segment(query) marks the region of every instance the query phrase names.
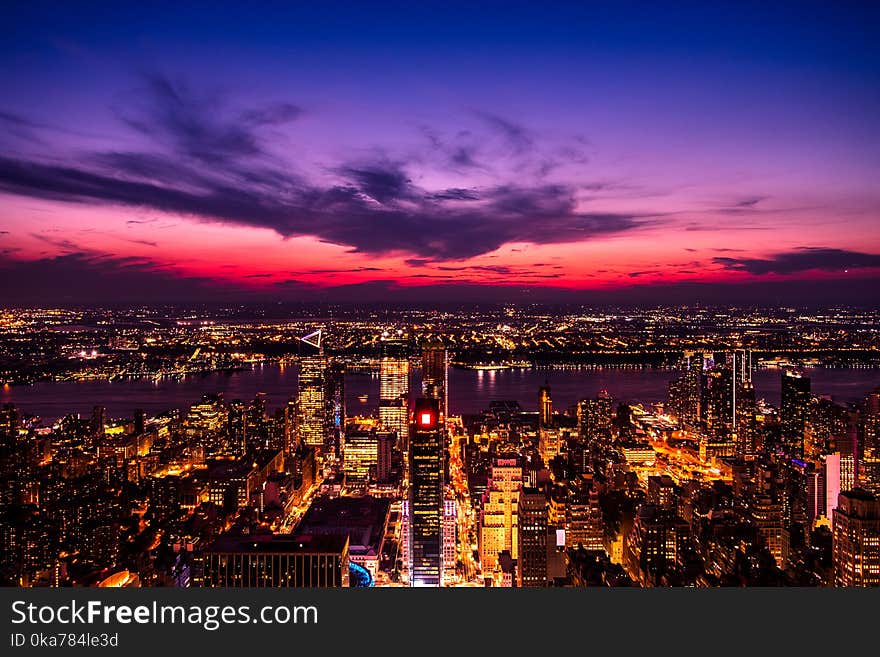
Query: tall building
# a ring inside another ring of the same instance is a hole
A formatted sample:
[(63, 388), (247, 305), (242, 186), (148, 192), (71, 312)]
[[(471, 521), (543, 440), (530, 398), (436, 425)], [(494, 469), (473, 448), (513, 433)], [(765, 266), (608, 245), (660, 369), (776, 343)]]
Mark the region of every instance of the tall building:
[(551, 392), (549, 385), (544, 385), (539, 388), (539, 422), (541, 427), (548, 427), (552, 425), (553, 417), (553, 412)]
[(750, 457), (754, 455), (757, 447), (757, 408), (755, 390), (752, 381), (752, 355), (750, 350), (735, 350), (729, 359), (732, 372), (733, 384), (732, 388), (733, 400), (732, 404), (733, 410), (732, 426), (735, 455), (740, 458)]
[(524, 488), (520, 491), (518, 506), (519, 555), (518, 564), (519, 587), (546, 587), (548, 580), (547, 550), (548, 528), (548, 502), (544, 492), (536, 488)]
[(735, 381), (733, 369), (725, 365), (718, 365), (707, 372), (705, 379), (704, 398), (705, 402), (704, 415), (706, 430), (717, 442), (724, 441), (732, 441), (734, 430), (735, 396)]
[(826, 455), (824, 461), (824, 474), (823, 479), (825, 503), (824, 515), (829, 521), (833, 519), (833, 510), (837, 506), (839, 494), (842, 490), (841, 483), (841, 455), (837, 453)]
[(443, 502), (442, 536), (443, 550), (442, 554), (443, 572), (443, 580), (444, 584), (449, 585), (453, 584), (455, 580), (456, 567), (457, 529), (458, 525), (457, 508), (457, 504), (454, 497), (447, 497)]
[(687, 429), (695, 429), (699, 424), (702, 417), (702, 380), (704, 368), (704, 355), (695, 352), (687, 351), (683, 357), (682, 397), (681, 414), (680, 420)]
[(334, 359), (329, 361), (327, 369), (326, 411), (329, 435), (328, 439), (332, 448), (338, 455), (344, 446), (345, 436), (346, 405), (345, 400), (345, 363)]
[(438, 342), (429, 342), (422, 347), (422, 393), (424, 397), (438, 400), (440, 404), (440, 413), (443, 421), (448, 416), (448, 372), (447, 351), (444, 345)]
[(785, 370), (782, 375), (780, 420), (781, 418), (781, 435), (783, 446), (791, 456), (799, 458), (803, 457), (806, 426), (810, 412), (811, 400), (811, 387), (809, 378), (793, 371)]
[(833, 524), (833, 564), (835, 585), (842, 587), (880, 587), (880, 499), (871, 493), (861, 489), (840, 493), (838, 505), (834, 511)]
[(507, 549), (513, 559), (518, 559), (518, 517), (519, 495), (522, 488), (523, 479), (522, 466), (517, 456), (503, 456), (493, 459), (486, 490), (483, 496), (483, 507), (480, 515), (479, 536), (479, 547), (481, 566), (484, 573), (491, 573), (498, 566), (498, 554)]
[(610, 445), (614, 413), (613, 400), (606, 390), (602, 390), (595, 399), (585, 399), (580, 401), (577, 407), (578, 437), (589, 446), (596, 444)]
[(758, 437), (758, 429), (757, 416), (758, 412), (754, 385), (750, 382), (738, 384), (735, 405), (735, 419), (734, 423), (735, 437), (735, 453), (737, 457), (742, 458), (753, 457), (757, 451)]
[(571, 484), (567, 497), (565, 526), (566, 530), (566, 546), (570, 548), (581, 547), (589, 551), (604, 552), (604, 523), (599, 501), (598, 493), (593, 486), (591, 474), (584, 474)]
[(350, 430), (346, 433), (343, 453), (344, 457), (343, 464), (346, 482), (355, 485), (366, 485), (370, 480), (375, 478), (378, 469), (379, 451), (379, 441), (375, 429), (370, 430)]
[(444, 511), (442, 446), (439, 404), (438, 400), (419, 398), (415, 404), (414, 421), (411, 428), (409, 444), (409, 516), (408, 531), (410, 536), (409, 562), (410, 586), (440, 586), (442, 582), (443, 566), (443, 544), (442, 520)]
[(301, 357), (300, 364), (297, 410), (298, 410), (297, 425), (299, 432), (299, 442), (323, 451), (328, 434), (327, 409), (327, 358), (321, 351)]
[(379, 417), (387, 429), (397, 432), (400, 448), (406, 451), (406, 442), (409, 430), (409, 363), (406, 344), (403, 340), (383, 338), (381, 345), (379, 407)]
[(783, 512), (783, 505), (779, 502), (766, 495), (761, 495), (752, 501), (751, 508), (751, 516), (752, 522), (756, 527), (765, 545), (779, 567), (783, 567), (788, 557), (789, 541), (788, 534), (784, 527)]
[(859, 486), (868, 490), (876, 495), (880, 493), (880, 389), (876, 389), (867, 395), (862, 406), (862, 411), (860, 415), (861, 423), (861, 433), (862, 437), (859, 464)]

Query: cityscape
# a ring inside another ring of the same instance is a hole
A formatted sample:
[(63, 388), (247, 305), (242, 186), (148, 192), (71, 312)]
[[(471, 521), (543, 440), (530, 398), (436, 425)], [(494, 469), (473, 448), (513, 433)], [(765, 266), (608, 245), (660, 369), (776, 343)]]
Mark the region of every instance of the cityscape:
[(253, 589), (310, 589), (303, 597), (332, 595), (316, 589), (880, 588), (880, 44), (878, 3), (446, 2), (133, 3), (9, 1), (0, 29), (0, 233), (0, 586), (24, 597), (23, 589), (137, 589), (189, 589), (188, 598), (262, 595)]
[[(3, 582), (12, 586), (317, 587), (552, 587), (879, 586), (880, 572), (880, 319), (876, 311), (855, 308), (807, 309), (678, 308), (612, 309), (518, 307), (506, 306), (456, 310), (335, 308), (330, 320), (322, 307), (285, 319), (263, 317), (260, 307), (205, 310), (8, 310), (3, 314), (2, 499)], [(282, 387), (247, 398), (228, 397), (230, 377), (258, 377), (265, 369), (275, 369)], [(90, 406), (46, 417), (28, 410), (57, 395), (74, 403), (69, 386), (86, 386)], [(140, 408), (137, 384), (154, 387), (167, 407)], [(172, 391), (192, 381), (207, 393), (173, 407), (190, 389)], [(515, 375), (515, 388), (480, 382)], [(646, 378), (627, 382), (627, 373), (659, 378), (663, 390)], [(109, 412), (100, 395), (109, 395), (123, 412)], [(608, 387), (591, 394), (595, 381)]]

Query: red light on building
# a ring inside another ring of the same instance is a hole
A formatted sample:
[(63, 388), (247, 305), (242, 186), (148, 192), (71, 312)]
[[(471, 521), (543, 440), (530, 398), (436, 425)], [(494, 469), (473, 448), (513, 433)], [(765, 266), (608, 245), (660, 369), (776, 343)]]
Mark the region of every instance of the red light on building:
[(420, 424), (424, 425), (428, 425), (432, 424), (432, 415), (429, 413), (421, 413), (420, 416)]

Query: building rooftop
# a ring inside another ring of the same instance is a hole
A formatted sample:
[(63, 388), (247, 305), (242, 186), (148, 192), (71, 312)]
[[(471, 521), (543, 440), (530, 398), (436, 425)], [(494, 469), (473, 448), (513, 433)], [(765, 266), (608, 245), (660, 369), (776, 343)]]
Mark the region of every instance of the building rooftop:
[(348, 540), (347, 536), (330, 534), (326, 535), (299, 535), (295, 536), (288, 534), (263, 534), (244, 536), (221, 536), (217, 538), (207, 552), (222, 553), (289, 553), (311, 554), (318, 553), (341, 554), (346, 552)]
[(343, 535), (349, 538), (351, 555), (379, 555), (382, 540), (384, 536), (391, 502), (388, 498), (356, 497), (318, 498), (314, 500), (296, 529), (295, 536), (306, 535)]

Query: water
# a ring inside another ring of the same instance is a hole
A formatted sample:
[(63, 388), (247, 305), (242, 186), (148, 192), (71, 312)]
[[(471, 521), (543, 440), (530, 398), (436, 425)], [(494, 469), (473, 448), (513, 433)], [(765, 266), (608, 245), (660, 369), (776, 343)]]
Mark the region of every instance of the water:
[[(235, 372), (191, 376), (179, 381), (164, 379), (157, 382), (146, 379), (45, 383), (0, 389), (0, 403), (14, 402), (23, 412), (37, 415), (49, 422), (70, 413), (90, 414), (94, 405), (105, 405), (111, 418), (132, 417), (135, 407), (154, 414), (174, 408), (186, 408), (205, 394), (223, 393), (225, 399), (251, 400), (259, 391), (267, 394), (270, 409), (283, 404), (297, 388), (297, 367), (270, 364)], [(489, 406), (489, 400), (515, 399), (527, 410), (537, 410), (537, 387), (549, 383), (556, 409), (564, 409), (581, 398), (594, 396), (604, 388), (617, 400), (648, 403), (665, 400), (667, 383), (678, 374), (672, 370), (607, 368), (603, 369), (517, 369), (490, 371), (449, 369), (449, 401), (451, 414), (477, 413)], [(809, 368), (804, 371), (811, 377), (813, 393), (830, 395), (839, 402), (857, 402), (880, 384), (880, 369), (855, 369)], [(379, 380), (377, 374), (353, 374), (345, 377), (348, 415), (375, 413), (378, 398)], [(780, 403), (780, 370), (757, 370), (753, 377), (758, 396), (775, 405)], [(411, 390), (419, 390), (419, 376), (417, 371), (411, 381)]]

